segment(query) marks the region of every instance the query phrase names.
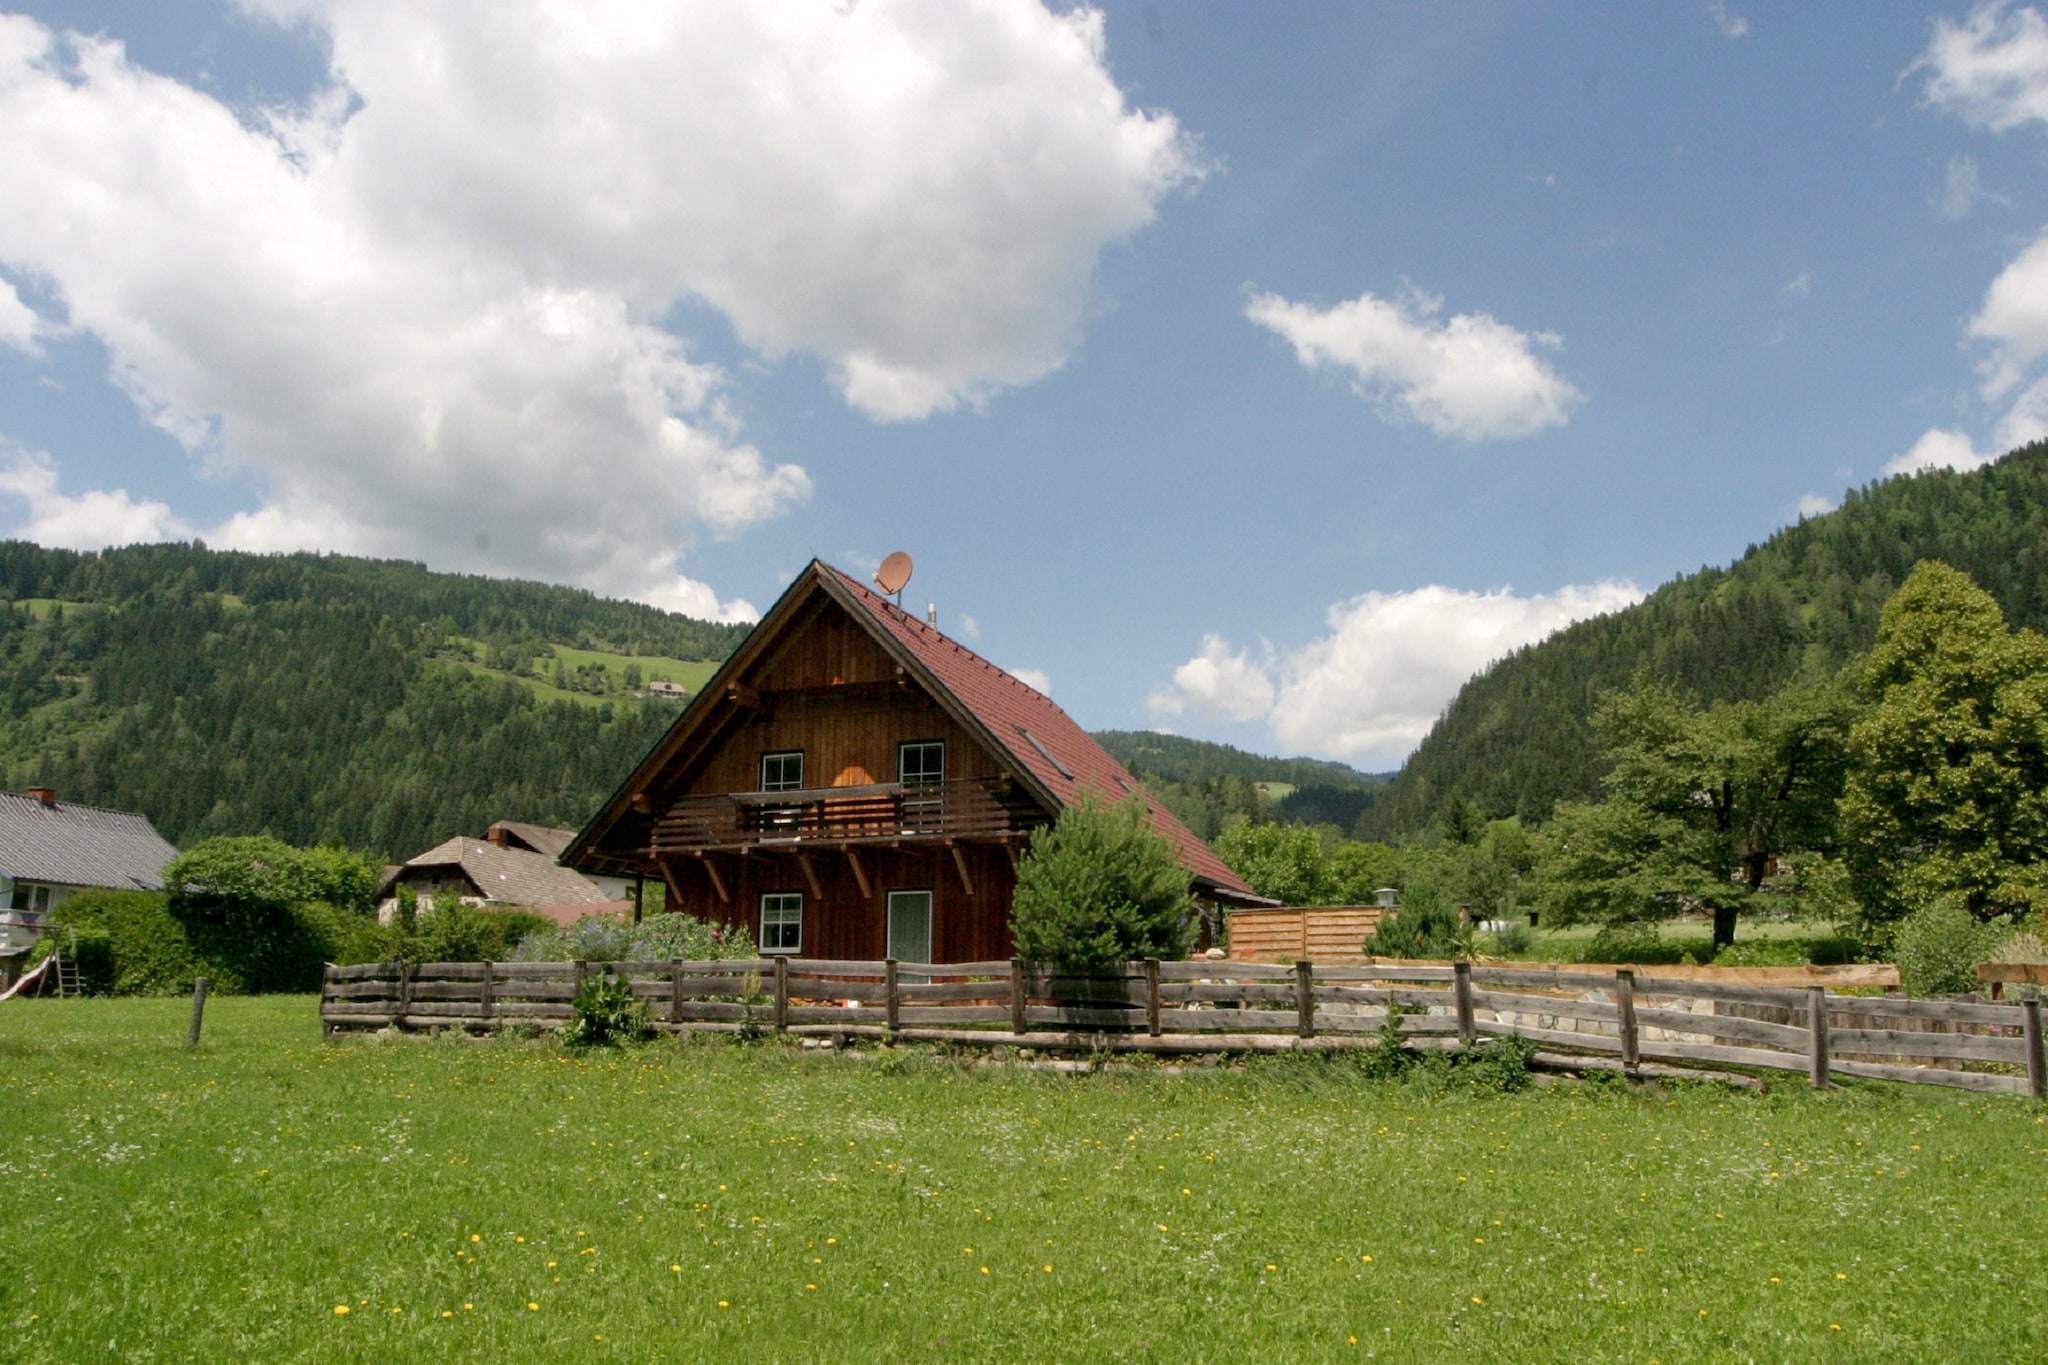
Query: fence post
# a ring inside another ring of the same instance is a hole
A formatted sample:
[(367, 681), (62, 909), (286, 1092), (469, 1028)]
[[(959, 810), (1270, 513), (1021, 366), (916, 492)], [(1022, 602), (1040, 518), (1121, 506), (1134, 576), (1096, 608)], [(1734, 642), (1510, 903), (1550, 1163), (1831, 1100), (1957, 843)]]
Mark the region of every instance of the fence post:
[(893, 1034), (899, 1027), (899, 981), (897, 960), (892, 957), (884, 961), (885, 1009), (886, 1028)]
[(677, 958), (671, 960), (670, 980), (671, 994), (669, 1017), (672, 1024), (682, 1023), (682, 1003), (684, 970), (683, 959)]
[(1147, 995), (1147, 1029), (1149, 1036), (1156, 1037), (1161, 1035), (1160, 961), (1155, 958), (1147, 958), (1144, 963)]
[(1634, 1004), (1634, 971), (1629, 968), (1618, 968), (1616, 973), (1615, 994), (1622, 1065), (1625, 1069), (1632, 1071), (1640, 1066), (1640, 1040)]
[(2041, 1018), (2041, 1002), (2037, 997), (2020, 1001), (2023, 1012), (2025, 1047), (2028, 1080), (2031, 1093), (2035, 1098), (2048, 1098), (2048, 1058), (2044, 1058), (2044, 1043)]
[(412, 978), (412, 963), (401, 961), (399, 965), (398, 998), (397, 1009), (393, 1022), (396, 1026), (403, 1028), (410, 1009)]
[(196, 978), (193, 1006), (188, 1045), (196, 1047), (200, 1040), (204, 1007), (210, 988), (210, 978), (202, 976)]
[(785, 1032), (788, 1026), (789, 978), (788, 957), (778, 955), (774, 960), (774, 988), (773, 1017), (774, 1027), (777, 1032)]
[(1453, 988), (1457, 1025), (1461, 1046), (1470, 1047), (1475, 1043), (1476, 1033), (1472, 1000), (1471, 967), (1470, 962), (1460, 961), (1453, 964), (1454, 975)]
[(1824, 1089), (1829, 1086), (1829, 1029), (1825, 987), (1812, 986), (1807, 989), (1810, 1034), (1811, 1038), (1810, 1073), (1811, 1083), (1815, 1088)]
[(1025, 1034), (1028, 1030), (1024, 976), (1024, 965), (1021, 959), (1013, 958), (1010, 965), (1011, 971), (1011, 1030), (1013, 1034)]
[(1308, 960), (1295, 963), (1296, 979), (1296, 996), (1299, 1036), (1305, 1039), (1315, 1037), (1313, 986), (1312, 982), (1313, 966)]
[(584, 960), (576, 960), (573, 964), (573, 984), (575, 996), (580, 997), (586, 988), (588, 963)]
[(487, 1026), (492, 1020), (494, 1015), (494, 1000), (493, 981), (494, 963), (488, 960), (482, 963), (483, 973), (480, 989), (480, 1017)]

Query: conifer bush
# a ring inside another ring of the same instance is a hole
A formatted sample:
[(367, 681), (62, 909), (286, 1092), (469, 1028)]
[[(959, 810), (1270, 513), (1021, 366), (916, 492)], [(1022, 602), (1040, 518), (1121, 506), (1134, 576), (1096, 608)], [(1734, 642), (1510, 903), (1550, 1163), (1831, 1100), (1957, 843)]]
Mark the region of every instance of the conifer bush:
[(1091, 795), (1064, 809), (1056, 822), (1033, 832), (1029, 855), (1020, 863), (1012, 913), (1012, 935), (1018, 956), (1080, 972), (1103, 970), (1140, 958), (1180, 959), (1192, 945), (1198, 908), (1190, 894), (1190, 875), (1165, 839), (1152, 828), (1143, 803), (1135, 799), (1107, 806)]

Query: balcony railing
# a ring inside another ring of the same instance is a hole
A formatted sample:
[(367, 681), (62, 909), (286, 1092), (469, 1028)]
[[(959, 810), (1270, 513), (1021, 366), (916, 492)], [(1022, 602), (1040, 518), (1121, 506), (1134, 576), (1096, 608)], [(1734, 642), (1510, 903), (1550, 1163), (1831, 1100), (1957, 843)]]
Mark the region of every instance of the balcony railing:
[(1044, 819), (1035, 806), (1004, 779), (969, 779), (926, 784), (879, 784), (820, 789), (712, 794), (680, 798), (654, 822), (649, 851), (655, 854), (712, 851), (820, 842), (847, 843), (922, 840), (994, 839), (1025, 834)]

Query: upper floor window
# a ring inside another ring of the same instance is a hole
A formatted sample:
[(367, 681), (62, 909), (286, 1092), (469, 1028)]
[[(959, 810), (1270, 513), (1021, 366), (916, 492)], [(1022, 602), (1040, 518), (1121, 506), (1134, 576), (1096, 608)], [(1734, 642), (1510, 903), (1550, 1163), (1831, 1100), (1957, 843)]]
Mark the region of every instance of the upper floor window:
[(945, 741), (919, 741), (903, 743), (899, 747), (899, 782), (907, 786), (937, 784), (945, 779)]
[(785, 791), (802, 789), (804, 784), (802, 751), (765, 753), (761, 758), (760, 791)]

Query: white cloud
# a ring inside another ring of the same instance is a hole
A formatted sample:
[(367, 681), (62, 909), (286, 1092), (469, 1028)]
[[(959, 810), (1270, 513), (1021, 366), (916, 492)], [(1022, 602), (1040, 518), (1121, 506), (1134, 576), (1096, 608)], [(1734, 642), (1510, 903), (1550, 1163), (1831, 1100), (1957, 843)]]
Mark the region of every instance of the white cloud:
[(1812, 293), (1812, 276), (1810, 271), (1802, 271), (1786, 283), (1781, 290), (1782, 295), (1789, 298), (1806, 298)]
[(1883, 467), (1882, 474), (1886, 477), (1932, 469), (1971, 470), (1990, 463), (1994, 456), (1976, 450), (1972, 441), (1964, 432), (1937, 428), (1926, 431), (1909, 450), (1893, 458)]
[(977, 620), (969, 614), (962, 613), (959, 619), (959, 632), (962, 637), (969, 640), (978, 639), (981, 633)]
[(18, 293), (10, 282), (0, 278), (0, 343), (31, 355), (40, 355), (39, 335), (44, 329), (43, 321), (20, 298)]
[(1707, 10), (1710, 18), (1720, 33), (1729, 40), (1738, 39), (1748, 35), (1750, 25), (1747, 19), (1731, 12), (1723, 0), (1708, 0)]
[(1954, 220), (1967, 216), (1979, 200), (1986, 197), (1982, 188), (1978, 166), (1974, 158), (1964, 155), (1951, 157), (1947, 170), (1944, 189), (1939, 202), (1939, 209), (1943, 217)]
[(1912, 70), (1928, 70), (1925, 98), (1929, 104), (1948, 109), (1975, 126), (2001, 132), (2030, 121), (2048, 121), (2048, 23), (2034, 7), (2014, 8), (2004, 0), (1979, 4), (1960, 25), (1945, 18), (1935, 20), (1933, 39)]
[(1305, 368), (1331, 366), (1350, 373), (1357, 391), (1392, 417), (1416, 420), (1438, 434), (1470, 441), (1522, 437), (1564, 423), (1584, 396), (1537, 355), (1563, 344), (1555, 333), (1524, 333), (1486, 314), (1458, 314), (1439, 322), (1442, 299), (1411, 290), (1398, 299), (1385, 300), (1368, 293), (1326, 309), (1265, 293), (1252, 295), (1244, 309), (1245, 317), (1287, 339)]
[(165, 503), (149, 499), (135, 500), (124, 490), (97, 490), (71, 496), (61, 493), (56, 465), (46, 453), (0, 446), (0, 497), (17, 499), (26, 505), (27, 517), (6, 531), (7, 538), (30, 540), (47, 546), (83, 550), (175, 539), (190, 535), (192, 529), (176, 517)]
[(108, 347), (115, 381), (211, 473), (250, 480), (262, 505), (219, 530), (222, 542), (264, 548), (302, 545), (425, 558), (443, 567), (533, 575), (729, 615), (741, 611), (675, 571), (677, 556), (703, 535), (732, 536), (808, 496), (808, 474), (748, 446), (721, 398), (728, 380), (660, 323), (679, 303), (708, 303), (762, 356), (820, 356), (848, 401), (874, 418), (916, 418), (1035, 381), (1066, 361), (1088, 311), (1091, 270), (1103, 247), (1145, 226), (1166, 194), (1200, 174), (1195, 152), (1170, 115), (1132, 111), (1106, 69), (1101, 16), (1011, 0), (645, 4), (251, 0), (283, 21), (311, 24), (332, 41), (333, 87), (301, 110), (243, 111), (128, 62), (120, 46), (0, 16), (0, 159), (16, 192), (0, 222), (0, 263), (47, 281), (70, 322)]
[(1796, 513), (1802, 519), (1817, 517), (1834, 511), (1838, 505), (1835, 500), (1817, 493), (1806, 493), (1799, 498), (1796, 507)]
[(1148, 698), (1148, 705), (1156, 717), (1177, 717), (1188, 712), (1209, 718), (1242, 722), (1264, 719), (1271, 713), (1277, 693), (1268, 664), (1231, 649), (1225, 638), (1213, 634), (1204, 636), (1201, 653), (1175, 669), (1171, 683), (1154, 691)]
[(2048, 230), (2044, 232), (2002, 271), (1990, 286), (1980, 312), (1970, 321), (1967, 331), (1972, 339), (1990, 343), (1994, 349), (1985, 367), (1985, 398), (1996, 400), (2022, 385), (2030, 368), (2048, 352)]
[(1027, 667), (1008, 667), (1003, 671), (1044, 695), (1051, 696), (1052, 684), (1049, 675), (1044, 670)]
[(1202, 653), (1176, 670), (1172, 682), (1148, 699), (1155, 716), (1169, 719), (1188, 712), (1237, 721), (1265, 720), (1277, 745), (1285, 752), (1320, 754), (1376, 766), (1395, 766), (1419, 742), (1463, 683), (1488, 664), (1577, 620), (1620, 609), (1642, 599), (1643, 591), (1631, 582), (1609, 580), (1522, 597), (1505, 588), (1483, 593), (1433, 585), (1407, 592), (1363, 594), (1328, 609), (1329, 634), (1302, 647), (1256, 660), (1216, 635), (1204, 637)]

